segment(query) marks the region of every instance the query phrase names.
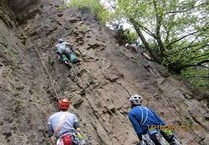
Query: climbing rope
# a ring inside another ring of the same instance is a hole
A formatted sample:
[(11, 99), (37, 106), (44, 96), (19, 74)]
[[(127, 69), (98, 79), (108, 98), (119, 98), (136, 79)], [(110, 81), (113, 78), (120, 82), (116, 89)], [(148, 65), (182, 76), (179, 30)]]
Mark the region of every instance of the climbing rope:
[[(99, 96), (98, 92), (95, 91), (95, 90), (85, 77), (80, 73), (79, 69), (76, 65), (72, 65), (74, 66), (71, 68), (75, 70), (75, 74), (74, 72), (72, 72), (74, 76), (78, 81), (78, 85), (80, 84), (82, 85), (80, 85), (83, 90), (85, 90), (85, 88), (83, 88), (82, 83), (83, 83), (87, 84), (90, 89), (90, 91), (92, 95), (92, 97), (94, 97)], [(55, 86), (55, 80), (53, 80), (53, 79), (44, 61), (45, 60), (43, 60), (38, 48), (34, 45), (33, 46), (44, 68), (52, 86), (56, 96), (54, 97), (58, 100), (60, 97)], [(89, 105), (92, 109), (93, 111), (94, 109), (91, 104), (91, 103), (87, 97), (86, 99)], [(102, 121), (98, 119), (98, 120), (103, 127), (107, 133), (109, 132), (103, 125)], [(120, 124), (124, 127), (122, 128), (128, 129), (128, 127), (122, 124)], [(41, 33), (45, 35), (40, 37), (42, 38), (46, 37), (46, 33)], [(111, 115), (114, 115), (114, 113), (110, 110), (107, 111), (111, 113)], [(121, 121), (120, 119), (116, 117), (116, 121), (117, 119), (120, 123)], [(60, 23), (60, 24), (66, 31), (66, 28)], [(108, 138), (112, 141), (112, 145), (113, 143), (112, 138)], [(53, 19), (57, 19), (53, 16), (52, 15)], [(49, 4), (49, 1), (47, 0), (46, 2)], [(80, 79), (77, 75), (81, 76), (81, 77)], [(103, 104), (104, 103), (105, 104), (103, 100), (101, 100)], [(29, 38), (30, 43), (33, 44), (30, 40)], [(84, 69), (88, 71), (86, 72), (89, 72), (86, 68)], [(90, 77), (91, 76), (90, 74), (92, 73), (89, 73)]]
[(35, 45), (34, 47), (38, 55), (45, 70), (49, 78), (50, 82), (51, 83), (56, 96), (57, 101), (59, 98), (60, 98), (58, 93), (57, 92), (56, 88), (55, 87), (55, 83), (54, 85), (55, 80), (52, 79), (52, 76), (51, 76), (47, 67), (45, 64), (45, 63), (42, 58), (37, 47)]
[[(90, 91), (92, 93), (89, 93), (93, 95), (91, 96), (96, 98), (96, 96), (99, 96), (98, 92), (95, 91), (95, 90), (85, 77), (83, 77), (83, 76), (80, 72), (78, 67), (76, 65), (72, 65), (72, 69), (75, 70), (75, 74), (73, 71), (71, 71), (78, 82), (78, 85), (84, 90), (86, 89), (81, 86), (83, 85), (79, 85), (83, 83), (87, 84), (88, 87), (89, 85)], [(91, 102), (87, 99), (89, 98), (86, 99), (89, 105), (92, 109), (93, 110), (95, 109), (91, 106)], [(67, 30), (69, 30), (65, 28), (62, 23), (59, 22), (59, 24), (63, 29)], [(122, 124), (123, 128), (125, 128), (126, 131), (128, 129), (128, 127)], [(115, 115), (114, 114), (109, 108), (108, 113), (109, 111), (111, 115)], [(116, 120), (120, 122), (122, 121), (120, 119), (116, 117)], [(107, 129), (103, 126), (103, 127), (107, 133), (108, 132), (110, 131), (106, 130)], [(54, 16), (52, 16), (54, 20), (58, 21), (57, 20)], [(99, 121), (102, 126), (103, 124), (100, 120), (97, 121)], [(89, 72), (88, 69), (85, 68), (86, 71)], [(101, 100), (103, 104), (104, 103), (105, 104), (103, 100)], [(77, 76), (81, 76), (81, 80), (79, 77)], [(111, 137), (110, 140), (112, 140)], [(65, 36), (67, 36), (66, 34)], [(91, 74), (90, 72), (89, 74)], [(47, 1), (48, 3), (48, 0)]]
[[(72, 70), (71, 72), (74, 76), (72, 77), (75, 77), (78, 82), (77, 83), (84, 91), (85, 89), (82, 84), (87, 84), (87, 85), (90, 89), (90, 91), (92, 95), (92, 97), (94, 97), (99, 96), (98, 92), (94, 89), (90, 82), (84, 77), (83, 76), (80, 72), (78, 66), (74, 65), (73, 65), (72, 69), (76, 70), (75, 71), (75, 74)], [(54, 85), (54, 82), (45, 64), (43, 60), (41, 59), (40, 54), (38, 54), (47, 73), (50, 79), (50, 83), (51, 81), (53, 85), (53, 88), (57, 97), (55, 98), (59, 98), (58, 94)], [(94, 109), (91, 105), (91, 103), (87, 97), (86, 98), (86, 99), (89, 105), (92, 109), (92, 110)], [(106, 129), (103, 125), (103, 123), (99, 120), (98, 120), (106, 131), (107, 132), (109, 131), (107, 130)], [(59, 22), (59, 25), (63, 27), (66, 31), (67, 29), (63, 26), (64, 25)], [(51, 16), (52, 18), (58, 22), (56, 18), (54, 17), (56, 16)], [(114, 113), (110, 110), (108, 110), (112, 115), (114, 114), (116, 113)], [(122, 124), (122, 125), (126, 130), (128, 127)], [(91, 73), (89, 73), (88, 69), (85, 68), (90, 75), (91, 76), (92, 76)], [(116, 119), (120, 122), (122, 121), (116, 117)], [(35, 48), (38, 53), (39, 53), (38, 48)], [(66, 37), (69, 34), (65, 34)], [(103, 99), (102, 101), (101, 99), (102, 103), (104, 103)], [(47, 1), (48, 3), (48, 0)]]

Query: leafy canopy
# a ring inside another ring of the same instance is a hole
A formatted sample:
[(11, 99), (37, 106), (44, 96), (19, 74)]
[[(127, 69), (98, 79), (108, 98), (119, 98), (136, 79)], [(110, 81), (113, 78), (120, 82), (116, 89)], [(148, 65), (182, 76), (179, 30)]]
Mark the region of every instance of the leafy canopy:
[(72, 8), (79, 9), (81, 10), (86, 8), (90, 10), (91, 14), (92, 14), (97, 17), (99, 21), (104, 22), (106, 22), (108, 18), (107, 19), (108, 13), (108, 11), (102, 6), (98, 0), (70, 0), (68, 4), (67, 5)]
[(209, 26), (208, 24), (209, 20), (207, 17), (209, 14), (208, 0), (118, 0), (117, 8), (115, 13), (120, 16), (114, 17), (117, 18), (126, 17), (133, 25), (143, 44), (155, 61), (167, 67), (170, 71), (174, 73), (179, 74), (187, 78), (194, 84), (204, 88), (209, 85)]

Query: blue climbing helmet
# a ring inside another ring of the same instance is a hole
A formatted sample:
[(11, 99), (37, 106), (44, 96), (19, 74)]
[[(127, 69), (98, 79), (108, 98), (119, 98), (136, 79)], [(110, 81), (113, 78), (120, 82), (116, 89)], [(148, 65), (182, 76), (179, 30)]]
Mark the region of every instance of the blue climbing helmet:
[(133, 94), (129, 99), (132, 104), (135, 105), (141, 105), (143, 100), (142, 98), (143, 97), (137, 94)]

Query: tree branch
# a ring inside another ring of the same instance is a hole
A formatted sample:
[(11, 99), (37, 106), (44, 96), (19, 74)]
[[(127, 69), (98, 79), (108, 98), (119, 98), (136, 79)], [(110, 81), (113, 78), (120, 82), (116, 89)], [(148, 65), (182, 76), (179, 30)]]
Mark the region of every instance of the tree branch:
[(154, 38), (156, 37), (154, 33), (152, 33), (149, 29), (144, 26), (140, 25), (142, 24), (137, 23), (137, 24), (141, 29)]
[(209, 76), (198, 75), (194, 75), (192, 76), (187, 76), (187, 78), (190, 78), (195, 77), (207, 79), (209, 78)]
[(204, 60), (202, 61), (201, 61), (195, 64), (190, 64), (184, 65), (179, 68), (179, 70), (182, 70), (190, 67), (194, 67), (201, 66), (199, 67), (209, 68), (209, 64), (208, 66), (202, 64), (209, 62), (209, 60)]
[(172, 42), (168, 44), (168, 48), (169, 47), (173, 44), (187, 37), (195, 34), (199, 32), (200, 31), (193, 31), (195, 32), (188, 33), (188, 34), (183, 36), (178, 39), (177, 39)]
[(162, 22), (162, 15), (160, 15), (157, 7), (157, 1), (155, 0), (153, 0), (154, 7), (155, 11), (156, 23), (155, 33), (156, 39), (160, 48), (160, 54), (163, 59), (164, 56), (165, 48), (163, 43), (161, 39), (160, 30)]
[(193, 35), (197, 33), (207, 31), (205, 30), (209, 29), (209, 26), (205, 28), (202, 28), (202, 30), (194, 31), (183, 36), (178, 39), (177, 39), (170, 43), (169, 44), (168, 46), (170, 46), (175, 43), (189, 36)]
[(138, 25), (137, 21), (134, 20), (136, 19), (130, 18), (130, 21), (133, 25), (138, 35), (142, 41), (142, 43), (143, 43), (145, 47), (156, 62), (161, 63), (162, 62), (162, 58), (160, 58), (157, 54), (153, 52), (149, 44), (146, 40), (146, 39), (143, 34), (141, 30), (139, 25)]
[(205, 56), (209, 56), (209, 54), (207, 53), (202, 55), (201, 55), (193, 57), (192, 56), (189, 60), (188, 58), (188, 61), (192, 61), (191, 60), (199, 58)]
[[(191, 45), (193, 44), (195, 40), (197, 40), (199, 36), (201, 36), (203, 32), (200, 33), (200, 34), (196, 36), (194, 40), (192, 40), (188, 46), (184, 48), (183, 49), (183, 50), (181, 54), (178, 59), (180, 60), (178, 61), (180, 61), (182, 57), (188, 48), (192, 48), (190, 47), (195, 45)], [(203, 45), (203, 47), (204, 47), (204, 46)]]

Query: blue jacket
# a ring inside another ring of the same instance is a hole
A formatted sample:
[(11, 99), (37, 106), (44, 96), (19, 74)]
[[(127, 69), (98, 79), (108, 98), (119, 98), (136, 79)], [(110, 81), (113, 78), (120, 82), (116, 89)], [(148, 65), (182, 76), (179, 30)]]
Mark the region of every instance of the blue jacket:
[(128, 114), (128, 117), (133, 126), (133, 127), (139, 138), (140, 140), (142, 135), (147, 133), (149, 127), (152, 125), (156, 126), (161, 125), (165, 125), (164, 121), (159, 117), (157, 115), (152, 109), (146, 107), (140, 106), (136, 106), (132, 108)]

